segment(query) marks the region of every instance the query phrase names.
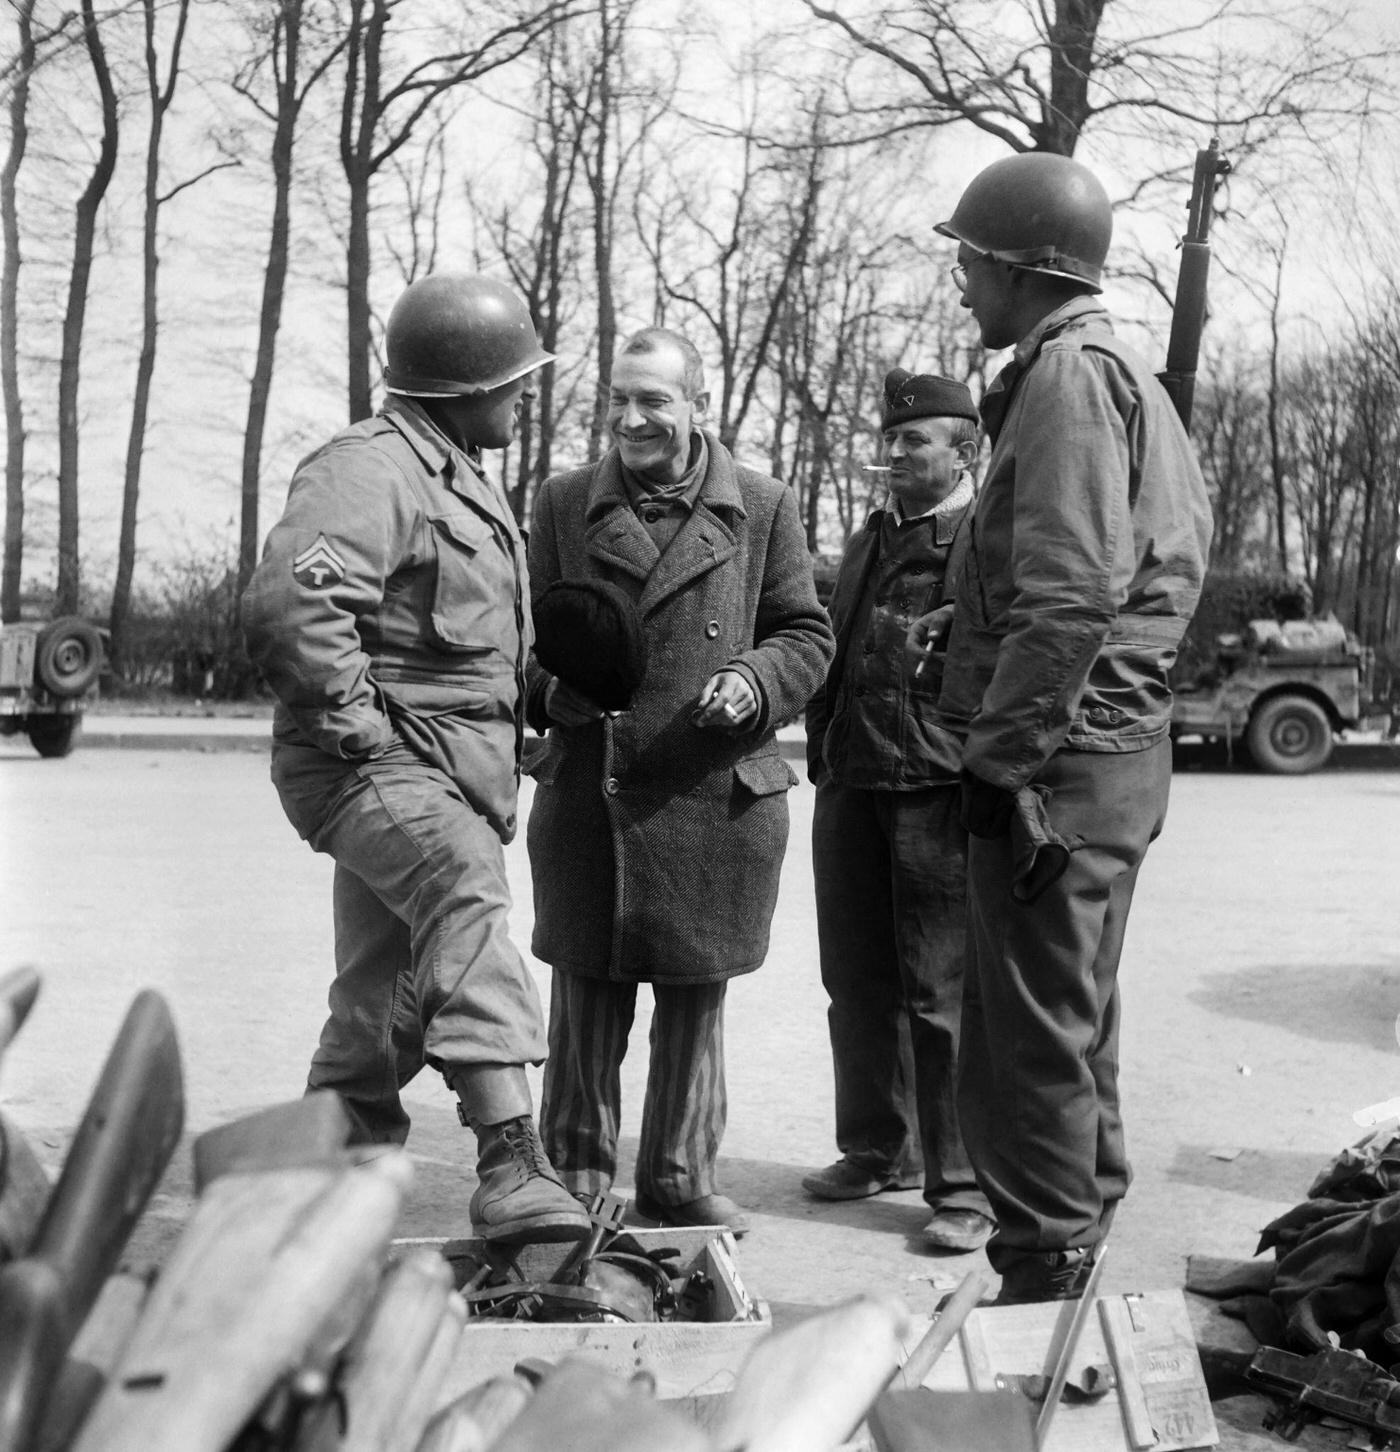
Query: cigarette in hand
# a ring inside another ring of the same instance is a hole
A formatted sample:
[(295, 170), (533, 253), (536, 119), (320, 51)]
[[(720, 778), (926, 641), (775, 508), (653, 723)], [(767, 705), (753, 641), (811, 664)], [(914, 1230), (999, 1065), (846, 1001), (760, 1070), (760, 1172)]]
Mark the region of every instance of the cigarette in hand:
[(725, 715), (733, 721), (738, 722), (739, 718), (739, 714), (732, 703), (726, 702), (723, 708)]
[(932, 653), (934, 645), (934, 640), (931, 635), (925, 642), (922, 648), (919, 660), (914, 672), (914, 678), (919, 678), (923, 673)]

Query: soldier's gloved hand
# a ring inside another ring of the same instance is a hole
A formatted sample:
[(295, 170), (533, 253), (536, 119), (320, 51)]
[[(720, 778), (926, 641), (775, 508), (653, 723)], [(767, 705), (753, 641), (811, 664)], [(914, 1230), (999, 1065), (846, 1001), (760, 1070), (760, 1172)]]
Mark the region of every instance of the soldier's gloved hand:
[(556, 677), (550, 683), (545, 692), (544, 701), (545, 712), (554, 723), (572, 726), (583, 726), (601, 718), (605, 714), (603, 709)]
[(1007, 835), (1015, 809), (1015, 793), (987, 781), (964, 769), (961, 774), (961, 824), (972, 836), (990, 839)]

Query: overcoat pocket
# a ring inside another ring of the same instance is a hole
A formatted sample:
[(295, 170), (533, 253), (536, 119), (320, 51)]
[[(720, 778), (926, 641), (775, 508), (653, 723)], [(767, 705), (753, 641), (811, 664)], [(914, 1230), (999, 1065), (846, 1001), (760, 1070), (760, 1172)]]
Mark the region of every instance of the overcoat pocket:
[(786, 760), (778, 755), (765, 755), (740, 759), (735, 765), (734, 772), (736, 780), (754, 796), (767, 796), (786, 792), (797, 784), (798, 778)]

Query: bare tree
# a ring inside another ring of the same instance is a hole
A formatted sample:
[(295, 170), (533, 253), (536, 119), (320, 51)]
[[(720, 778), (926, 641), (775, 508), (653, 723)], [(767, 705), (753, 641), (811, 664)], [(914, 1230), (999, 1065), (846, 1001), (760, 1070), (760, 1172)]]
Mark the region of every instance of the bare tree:
[(9, 96), (10, 143), (0, 175), (0, 223), (3, 227), (4, 259), (0, 282), (0, 387), (3, 391), (7, 441), (3, 581), (0, 585), (0, 620), (13, 621), (20, 616), (24, 536), (25, 423), (18, 368), (18, 289), (21, 259), (17, 180), (28, 142), (29, 78), (35, 67), (38, 51), (33, 24), (34, 0), (15, 0), (14, 9), (18, 38), (16, 69)]
[[(303, 49), (315, 7), (314, 0), (277, 0), (259, 45), (233, 79), (233, 88), (272, 124), (271, 164), (273, 180), (272, 212), (263, 275), (256, 350), (244, 430), (240, 474), (240, 522), (236, 588), (240, 599), (255, 567), (259, 538), (263, 446), (287, 279), (291, 241), (294, 158), (300, 117), (308, 95), (340, 54), (343, 43), (322, 43), (321, 52), (303, 71)], [(263, 73), (270, 75), (270, 99), (264, 94)]]
[(109, 616), (111, 653), (115, 669), (121, 670), (135, 561), (140, 484), (159, 329), (158, 280), (159, 258), (158, 231), (160, 210), (169, 199), (228, 162), (206, 167), (163, 194), (160, 189), (161, 151), (165, 120), (172, 104), (179, 75), (190, 0), (175, 0), (174, 29), (162, 81), (156, 38), (156, 0), (141, 0), (144, 29), (144, 65), (150, 115), (145, 159), (142, 252), (142, 329), (123, 477), (123, 494), (116, 574)]
[[(579, 103), (587, 88), (578, 86), (580, 63), (573, 40), (575, 24), (555, 28), (537, 50), (529, 145), (539, 166), (540, 182), (522, 195), (517, 190), (490, 213), (478, 206), (485, 228), (529, 306), (544, 350), (557, 354), (571, 314), (565, 298), (566, 278), (577, 283), (584, 251), (579, 238), (588, 228), (576, 202), (590, 122), (588, 107)], [(528, 399), (522, 413), (514, 482), (508, 484), (507, 493), (516, 517), (528, 519), (535, 490), (552, 469), (554, 444), (571, 398), (559, 388), (559, 363), (540, 373), (534, 399)], [(589, 423), (595, 418), (590, 388)]]
[(118, 140), (118, 104), (92, 0), (80, 0), (84, 40), (101, 103), (102, 133), (97, 158), (89, 180), (76, 204), (73, 254), (61, 346), (58, 404), (59, 447), (58, 498), (59, 505), (56, 610), (64, 614), (78, 611), (80, 600), (79, 509), (79, 415), (78, 408), (82, 345), (98, 213), (115, 169)]
[[(1286, 135), (1324, 136), (1333, 121), (1363, 113), (1381, 86), (1382, 67), (1395, 55), (1392, 47), (1359, 48), (1338, 17), (1317, 7), (1280, 8), (1266, 15), (1244, 0), (1218, 0), (1180, 12), (1107, 0), (911, 0), (857, 21), (817, 0), (803, 0), (814, 15), (831, 25), (860, 51), (886, 62), (911, 84), (892, 101), (852, 98), (852, 110), (872, 135), (887, 135), (913, 127), (967, 122), (1016, 151), (1041, 150), (1073, 155), (1086, 128), (1136, 135), (1185, 132), (1193, 138), (1226, 129), (1238, 153)], [(1247, 46), (1238, 40), (1246, 20), (1267, 30), (1267, 43)]]
[(504, 11), (477, 35), (457, 37), (436, 53), (408, 62), (395, 80), (385, 73), (391, 58), (385, 42), (393, 15), (401, 8), (402, 0), (350, 0), (344, 47), (346, 70), (340, 122), (340, 158), (349, 189), (346, 245), (348, 407), (352, 421), (372, 413), (370, 284), (372, 265), (370, 236), (371, 192), (374, 179), (387, 162), (413, 138), (420, 122), (444, 96), (481, 78), (525, 53), (554, 25), (571, 13), (572, 0), (547, 0)]
[(1193, 417), (1192, 438), (1210, 492), (1215, 525), (1212, 552), (1212, 567), (1234, 572), (1249, 565), (1260, 547), (1260, 532), (1270, 514), (1271, 493), (1270, 444), (1264, 383), (1260, 383), (1258, 359), (1215, 355), (1208, 368), (1209, 381), (1198, 393)]
[(1389, 330), (1393, 323), (1382, 308), (1352, 347), (1349, 367), (1351, 424), (1347, 453), (1360, 499), (1359, 520), (1354, 542), (1354, 576), (1350, 624), (1363, 640), (1386, 639), (1397, 541), (1400, 536), (1400, 390), (1388, 364), (1399, 341)]

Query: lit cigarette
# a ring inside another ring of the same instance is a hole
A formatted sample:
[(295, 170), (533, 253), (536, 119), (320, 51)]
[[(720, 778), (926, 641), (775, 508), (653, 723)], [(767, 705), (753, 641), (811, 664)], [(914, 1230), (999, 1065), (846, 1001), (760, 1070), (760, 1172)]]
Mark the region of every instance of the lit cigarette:
[(929, 637), (922, 649), (919, 661), (913, 673), (916, 679), (921, 676), (932, 653), (934, 644), (933, 638)]
[(870, 465), (866, 465), (862, 467), (863, 472), (880, 473), (886, 473), (891, 472), (891, 466)]
[(739, 714), (734, 707), (732, 703), (726, 703), (724, 706), (724, 713), (732, 720), (737, 722), (739, 719)]

